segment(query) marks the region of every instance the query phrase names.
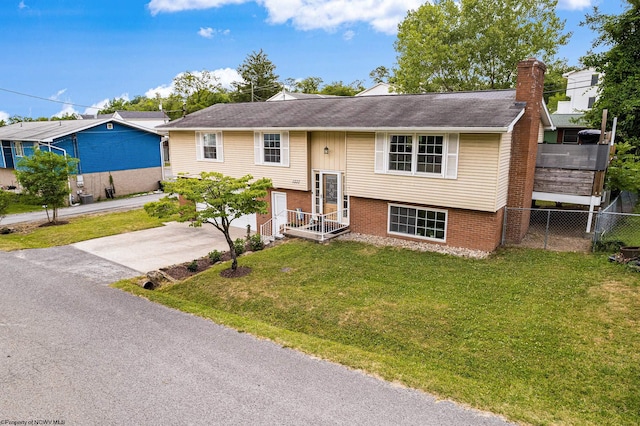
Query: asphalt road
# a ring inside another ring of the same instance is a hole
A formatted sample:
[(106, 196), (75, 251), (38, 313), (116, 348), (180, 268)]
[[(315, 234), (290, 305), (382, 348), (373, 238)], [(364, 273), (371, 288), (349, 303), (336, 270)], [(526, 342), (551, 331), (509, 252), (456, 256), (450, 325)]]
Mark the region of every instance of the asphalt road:
[(65, 425), (139, 425), (162, 424), (287, 425), (500, 425), (507, 424), (497, 417), (466, 409), (450, 402), (438, 402), (428, 395), (394, 385), (332, 363), (325, 362), (184, 313), (167, 308), (106, 286), (117, 279), (138, 275), (136, 271), (69, 246), (56, 248), (0, 253), (0, 425), (14, 422), (63, 421)]
[[(58, 218), (71, 217), (86, 214), (114, 211), (130, 210), (143, 207), (145, 203), (156, 201), (168, 194), (159, 193), (154, 193), (124, 198), (102, 201), (89, 204), (81, 204), (69, 207), (63, 207), (58, 210)], [(16, 214), (7, 215), (0, 221), (0, 225), (4, 226), (17, 223), (47, 221), (47, 214), (44, 209), (40, 211)]]

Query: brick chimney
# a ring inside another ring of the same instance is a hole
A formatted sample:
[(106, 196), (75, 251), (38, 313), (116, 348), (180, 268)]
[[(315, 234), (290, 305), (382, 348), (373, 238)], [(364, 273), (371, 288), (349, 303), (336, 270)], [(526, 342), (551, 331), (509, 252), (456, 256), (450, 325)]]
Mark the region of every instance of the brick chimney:
[[(526, 103), (524, 114), (513, 128), (507, 206), (526, 209), (531, 208), (538, 140), (541, 136), (541, 118), (543, 111), (543, 101), (544, 75), (546, 71), (546, 64), (533, 58), (519, 62), (516, 87), (516, 101)], [(520, 242), (528, 230), (530, 215), (530, 211), (526, 210), (521, 212), (509, 211), (507, 217), (507, 240), (511, 242)]]

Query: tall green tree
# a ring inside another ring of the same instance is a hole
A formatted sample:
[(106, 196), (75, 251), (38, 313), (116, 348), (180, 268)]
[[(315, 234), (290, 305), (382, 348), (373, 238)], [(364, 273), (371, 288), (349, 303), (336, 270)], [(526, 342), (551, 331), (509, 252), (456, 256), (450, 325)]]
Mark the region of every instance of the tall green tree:
[[(272, 185), (271, 179), (262, 178), (252, 182), (253, 176), (249, 175), (239, 178), (234, 178), (214, 172), (202, 172), (198, 178), (180, 178), (175, 181), (164, 183), (165, 192), (170, 194), (158, 202), (146, 204), (144, 208), (147, 213), (153, 216), (164, 217), (179, 213), (179, 221), (183, 222), (190, 221), (192, 226), (198, 227), (207, 222), (212, 223), (215, 228), (222, 232), (228, 244), (232, 260), (232, 271), (237, 269), (237, 256), (232, 238), (230, 234), (230, 226), (233, 221), (244, 215), (256, 213), (267, 214), (267, 203), (265, 199), (268, 190)], [(175, 194), (188, 202), (179, 204), (175, 202)]]
[[(72, 157), (60, 155), (50, 151), (35, 149), (33, 155), (22, 157), (18, 163), (15, 173), (18, 181), (27, 193), (36, 197), (45, 207), (49, 223), (57, 223), (58, 209), (66, 204), (67, 198), (71, 190), (69, 184), (69, 175), (76, 172), (78, 160)], [(53, 215), (49, 215), (50, 209)]]
[(296, 82), (294, 86), (295, 91), (303, 93), (312, 94), (318, 93), (320, 89), (320, 85), (322, 84), (323, 78), (310, 76), (301, 80)]
[[(616, 156), (612, 162), (608, 171), (607, 182), (611, 189), (640, 191), (640, 166), (638, 154), (640, 145), (640, 0), (628, 0), (626, 9), (619, 15), (602, 14), (596, 6), (592, 13), (587, 15), (586, 20), (583, 24), (597, 32), (598, 36), (594, 42), (592, 50), (585, 56), (580, 59), (585, 66), (594, 68), (605, 75), (599, 83), (599, 96), (593, 107), (585, 116), (593, 127), (600, 128), (603, 110), (608, 109), (609, 127), (614, 116), (618, 118), (616, 139), (618, 143)], [(610, 47), (607, 51), (594, 52), (597, 47)]]
[(508, 88), (514, 86), (518, 62), (532, 56), (539, 57), (546, 62), (551, 62), (559, 46), (567, 44), (570, 34), (563, 34), (564, 23), (555, 13), (558, 0), (433, 0), (410, 12), (399, 26), (398, 37), (395, 45), (398, 67), (394, 71), (394, 83), (401, 92), (414, 93), (433, 91), (448, 91)]
[(383, 66), (379, 66), (372, 70), (369, 74), (369, 76), (374, 83), (389, 83), (391, 79), (391, 72), (387, 67)]
[(274, 95), (282, 89), (281, 85), (278, 81), (279, 77), (275, 72), (276, 67), (274, 63), (269, 59), (267, 54), (262, 49), (258, 52), (254, 51), (247, 56), (243, 62), (236, 70), (242, 78), (242, 82), (236, 82), (232, 83), (235, 89), (231, 94), (233, 102), (265, 101)]

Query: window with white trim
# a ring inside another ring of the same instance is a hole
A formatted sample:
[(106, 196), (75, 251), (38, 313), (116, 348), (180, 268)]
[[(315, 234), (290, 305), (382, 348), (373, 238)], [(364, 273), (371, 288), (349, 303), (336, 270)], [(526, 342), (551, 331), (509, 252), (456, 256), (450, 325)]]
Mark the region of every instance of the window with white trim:
[(375, 145), (375, 173), (383, 173), (422, 176), (457, 179), (459, 139), (459, 134), (423, 134), (419, 133), (411, 134), (377, 133)]
[(198, 132), (196, 137), (197, 151), (197, 160), (202, 161), (212, 161), (223, 162), (223, 157), (222, 132)]
[(289, 132), (254, 132), (254, 150), (255, 164), (264, 165), (289, 166)]
[(442, 210), (429, 209), (400, 205), (389, 204), (389, 216), (388, 231), (391, 234), (405, 235), (421, 238), (439, 241), (445, 241), (447, 221), (447, 212)]
[(22, 142), (16, 141), (14, 141), (14, 143), (15, 153), (16, 157), (20, 157), (24, 156), (24, 148)]

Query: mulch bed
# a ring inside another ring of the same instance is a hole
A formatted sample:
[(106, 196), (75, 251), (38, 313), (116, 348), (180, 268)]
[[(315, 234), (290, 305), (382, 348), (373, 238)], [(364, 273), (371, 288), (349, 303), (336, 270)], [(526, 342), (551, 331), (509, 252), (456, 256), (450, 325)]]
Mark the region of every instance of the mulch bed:
[[(208, 256), (195, 259), (198, 268), (188, 268), (193, 262), (187, 262), (166, 267), (160, 270), (175, 280), (182, 280), (204, 271), (215, 265), (211, 261)], [(248, 267), (238, 266), (235, 272), (231, 268), (223, 270), (219, 275), (226, 278), (236, 278), (248, 275), (252, 269)], [(221, 257), (221, 261), (227, 261), (231, 260), (230, 252), (224, 252)]]

